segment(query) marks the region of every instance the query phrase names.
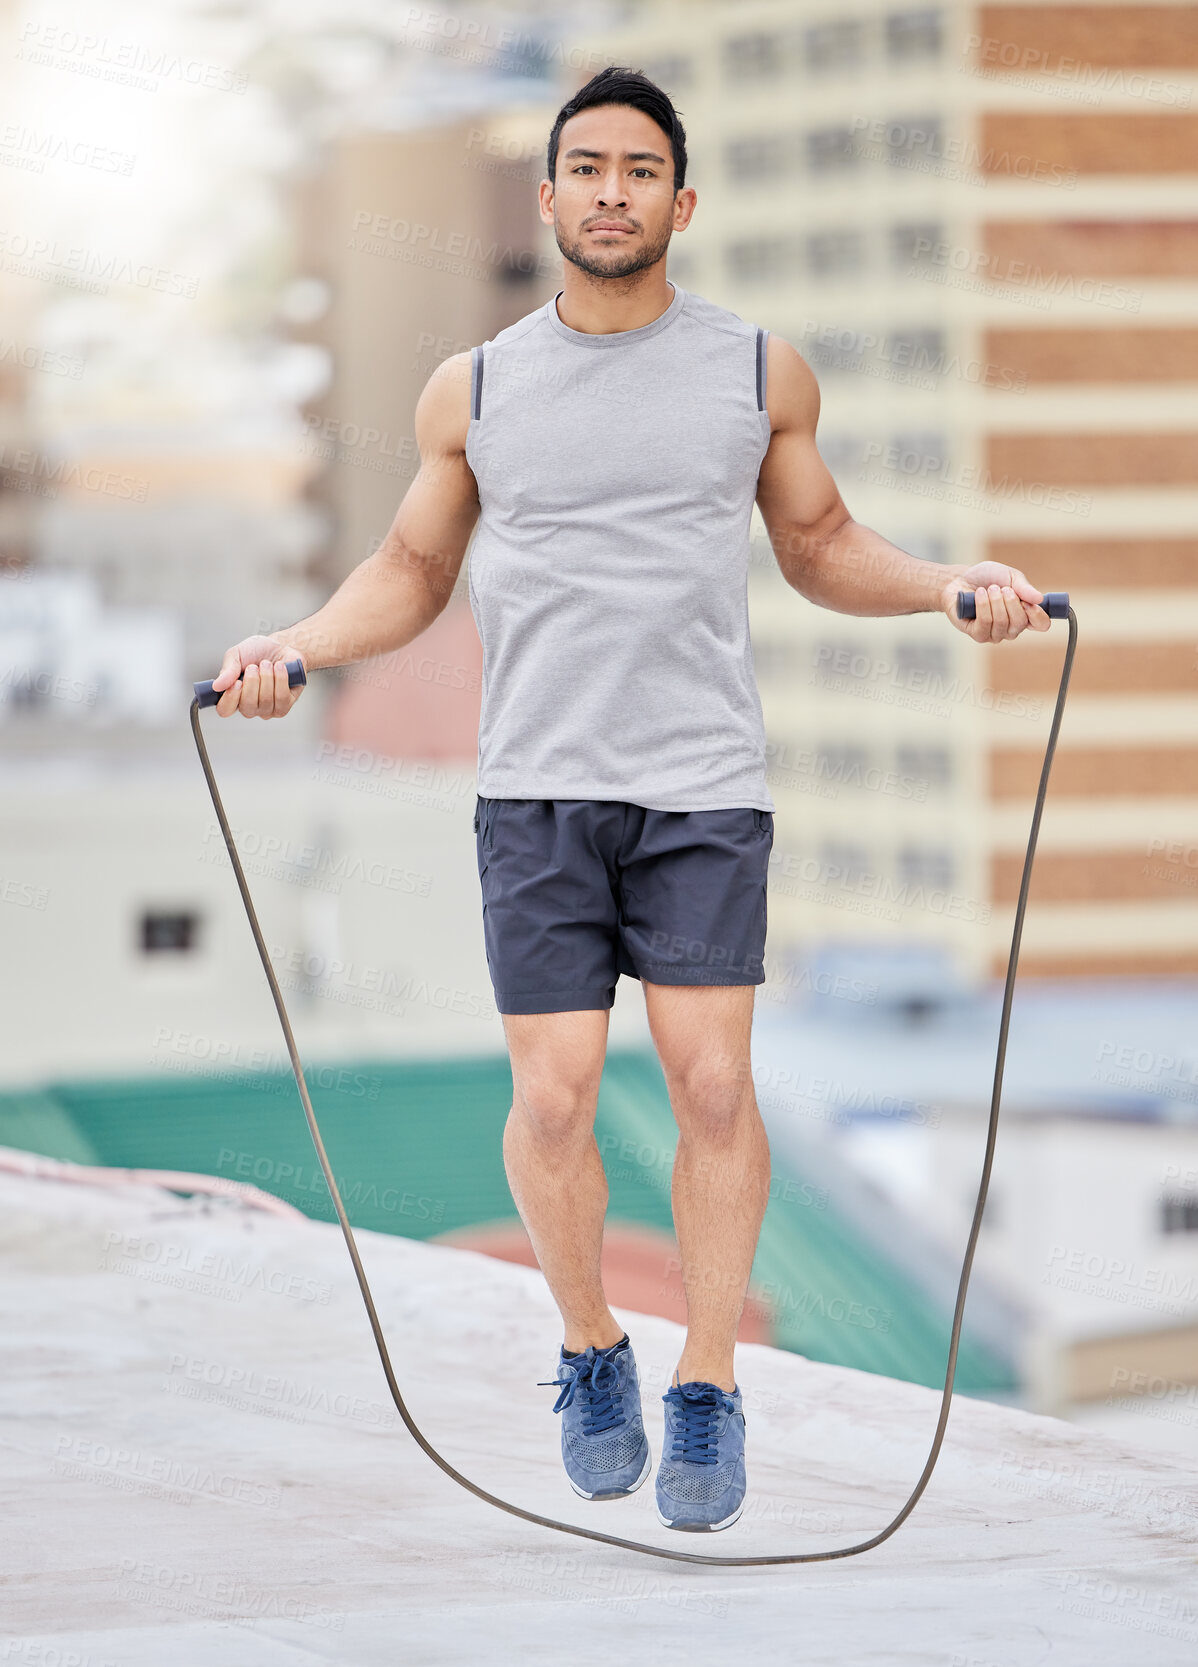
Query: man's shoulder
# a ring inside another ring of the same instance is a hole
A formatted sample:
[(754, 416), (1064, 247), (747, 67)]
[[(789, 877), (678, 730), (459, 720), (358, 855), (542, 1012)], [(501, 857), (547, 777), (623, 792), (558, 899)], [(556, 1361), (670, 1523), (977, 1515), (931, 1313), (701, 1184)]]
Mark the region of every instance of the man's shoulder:
[(757, 323), (745, 319), (735, 312), (692, 290), (686, 290), (685, 295), (686, 303), (683, 315), (693, 326), (741, 338), (755, 339), (758, 328)]
[(505, 327), (479, 345), (486, 352), (517, 344), (536, 332), (545, 322), (546, 304), (542, 304), (511, 324)]

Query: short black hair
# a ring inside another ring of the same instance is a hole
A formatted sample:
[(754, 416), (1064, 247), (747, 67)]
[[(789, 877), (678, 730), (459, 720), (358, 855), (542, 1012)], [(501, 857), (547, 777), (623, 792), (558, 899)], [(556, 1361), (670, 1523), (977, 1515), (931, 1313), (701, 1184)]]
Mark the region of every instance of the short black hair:
[(674, 191), (681, 190), (685, 183), (687, 159), (685, 130), (668, 95), (641, 71), (610, 65), (601, 70), (567, 100), (558, 113), (549, 137), (547, 154), (548, 178), (554, 183), (560, 133), (565, 121), (581, 111), (607, 105), (627, 105), (642, 111), (660, 127), (670, 141), (674, 166)]

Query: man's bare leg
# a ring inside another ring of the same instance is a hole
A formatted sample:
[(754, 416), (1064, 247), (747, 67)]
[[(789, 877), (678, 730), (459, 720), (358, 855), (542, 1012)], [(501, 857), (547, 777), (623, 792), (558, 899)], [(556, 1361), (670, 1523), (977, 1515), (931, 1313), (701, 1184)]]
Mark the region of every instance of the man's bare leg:
[(503, 1016), (514, 1083), (514, 1100), (504, 1133), (504, 1161), (512, 1194), (551, 1292), (563, 1317), (565, 1350), (579, 1353), (590, 1345), (607, 1349), (625, 1334), (607, 1306), (599, 1270), (608, 1187), (593, 1128), (607, 1039), (609, 1014), (603, 1010), (548, 1014)]
[(661, 1061), (679, 1131), (672, 1181), (672, 1203), (688, 1309), (688, 1337), (677, 1369), (679, 1382), (710, 1381), (729, 1391), (735, 1389), (734, 1346), (768, 1195), (770, 1172), (768, 1139), (757, 1106), (751, 1073), (750, 1038), (755, 986), (666, 986), (643, 983), (651, 1033)]

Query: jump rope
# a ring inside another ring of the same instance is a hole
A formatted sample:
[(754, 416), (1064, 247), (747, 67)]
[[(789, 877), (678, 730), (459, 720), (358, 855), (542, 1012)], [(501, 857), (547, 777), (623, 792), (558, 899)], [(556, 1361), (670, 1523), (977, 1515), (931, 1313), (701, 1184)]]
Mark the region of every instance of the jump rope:
[[(296, 1043), (222, 803), (200, 727), (199, 711), (221, 699), (210, 680), (196, 683), (189, 717), (200, 760), (284, 1035), (295, 1080), (314, 1147), (337, 1214), (364, 1303), (387, 1384), (402, 1421), (418, 1446), (446, 1475), (478, 1499), (525, 1522), (609, 1546), (675, 1562), (726, 1567), (755, 1567), (835, 1560), (869, 1551), (889, 1538), (911, 1513), (931, 1478), (948, 1421), (966, 1293), (987, 1194), (995, 1146), (1009, 1021), (1021, 936), (1038, 833), (1076, 646), (1077, 624), (1067, 593), (1047, 593), (1042, 604), (1050, 618), (1068, 618), (1068, 638), (1056, 703), (1037, 791), (1014, 921), (1001, 1016), (986, 1148), (977, 1200), (962, 1267), (952, 1326), (941, 1409), (928, 1459), (912, 1493), (890, 1524), (867, 1540), (837, 1549), (759, 1556), (712, 1556), (644, 1543), (551, 1518), (501, 1499), (470, 1480), (445, 1459), (419, 1428), (401, 1393), (353, 1232), (331, 1168), (307, 1088)], [(957, 596), (958, 618), (975, 618), (974, 592), (962, 591)], [(286, 663), (291, 688), (307, 682), (301, 660)]]

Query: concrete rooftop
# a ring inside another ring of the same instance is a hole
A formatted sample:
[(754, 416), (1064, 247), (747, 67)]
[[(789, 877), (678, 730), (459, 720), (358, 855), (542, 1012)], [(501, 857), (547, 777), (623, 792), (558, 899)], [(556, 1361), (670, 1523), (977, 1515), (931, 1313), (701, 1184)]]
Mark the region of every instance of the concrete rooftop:
[[(752, 1572), (694, 1568), (627, 1554), (522, 1524), (477, 1502), (430, 1465), (395, 1419), (337, 1228), (227, 1199), (188, 1198), (113, 1176), (102, 1186), (0, 1173), (3, 1472), (0, 1662), (53, 1667), (423, 1667), (578, 1659), (708, 1663), (743, 1660), (848, 1666), (997, 1667), (1192, 1663), (1198, 1654), (1198, 1475), (1158, 1454), (979, 1400), (955, 1400), (937, 1470), (911, 1518), (879, 1549), (842, 1561)], [(463, 1251), (370, 1233), (361, 1243), (400, 1379), (426, 1432), (469, 1476), (535, 1509), (684, 1548), (737, 1554), (843, 1546), (879, 1531), (905, 1500), (925, 1461), (940, 1398), (932, 1391), (758, 1346), (741, 1346), (738, 1370), (746, 1402), (751, 1503), (737, 1528), (697, 1543), (656, 1524), (650, 1482), (631, 1500), (589, 1507), (570, 1493), (561, 1472), (548, 1378), (560, 1333), (539, 1274)], [(661, 1399), (681, 1334), (671, 1322), (625, 1314), (642, 1369), (653, 1453), (661, 1453)]]

